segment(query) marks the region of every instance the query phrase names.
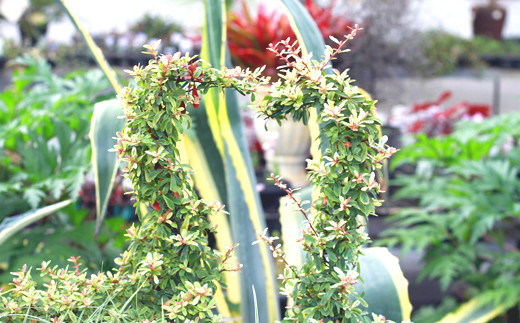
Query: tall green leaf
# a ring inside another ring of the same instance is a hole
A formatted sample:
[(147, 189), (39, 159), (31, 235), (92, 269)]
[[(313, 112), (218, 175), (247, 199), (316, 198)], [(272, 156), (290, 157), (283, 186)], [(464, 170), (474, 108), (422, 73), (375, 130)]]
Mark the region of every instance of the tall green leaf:
[(318, 27), (312, 17), (299, 0), (281, 0), (285, 8), (291, 26), (296, 35), (304, 55), (312, 53), (314, 58), (318, 60), (323, 56), (325, 48), (325, 43)]
[[(209, 201), (219, 201), (227, 206), (227, 198), (225, 174), (224, 166), (207, 121), (207, 117), (203, 103), (200, 107), (191, 113), (193, 122), (192, 127), (188, 132), (188, 135), (184, 137), (183, 146), (179, 151), (184, 152), (186, 160), (182, 162), (190, 164), (195, 171), (192, 176), (196, 187), (202, 197)], [(215, 296), (217, 300), (217, 307), (220, 313), (225, 317), (233, 316), (233, 314), (240, 315), (238, 308), (241, 301), (240, 292), (240, 282), (237, 274), (229, 272), (224, 272), (224, 282), (227, 286), (226, 293), (226, 297), (221, 297), (222, 291), (219, 289), (219, 294)], [(212, 224), (219, 227), (215, 237), (217, 248), (223, 251), (234, 243), (232, 237), (229, 219), (224, 212), (210, 218)], [(235, 305), (229, 308), (228, 304)]]
[(367, 302), (368, 306), (367, 311), (382, 315), (386, 318), (395, 322), (405, 321), (411, 318), (412, 306), (409, 299), (408, 290), (408, 282), (405, 278), (400, 268), (397, 257), (393, 256), (386, 248), (367, 248), (363, 250), (364, 255), (359, 258), (360, 266), (360, 275), (364, 281), (360, 281), (355, 285), (356, 291), (360, 294), (365, 293), (363, 298)]
[[(278, 318), (278, 306), (273, 267), (271, 257), (266, 246), (262, 245), (251, 245), (256, 240), (255, 232), (262, 230), (266, 226), (258, 194), (255, 189), (256, 184), (252, 164), (245, 140), (238, 104), (234, 92), (228, 91), (223, 95), (215, 90), (207, 94), (204, 99), (210, 129), (215, 139), (215, 143), (224, 165), (227, 195), (230, 214), (230, 224), (234, 243), (238, 242), (240, 246), (237, 250), (239, 262), (244, 265), (241, 277), (241, 295), (242, 319), (247, 322), (252, 320), (255, 314), (254, 300), (249, 286), (256, 285), (256, 294), (259, 308), (260, 322), (272, 322)], [(206, 9), (202, 58), (211, 63), (213, 67), (220, 68), (225, 66), (226, 59), (225, 6), (223, 1), (209, 1), (205, 1)]]
[(96, 103), (91, 122), (91, 127), (89, 135), (91, 141), (92, 153), (92, 165), (96, 181), (96, 209), (97, 213), (96, 226), (96, 234), (99, 232), (104, 218), (112, 190), (119, 163), (115, 152), (109, 152), (117, 142), (113, 138), (117, 132), (123, 128), (125, 123), (125, 119), (117, 118), (123, 115), (123, 111), (117, 99)]

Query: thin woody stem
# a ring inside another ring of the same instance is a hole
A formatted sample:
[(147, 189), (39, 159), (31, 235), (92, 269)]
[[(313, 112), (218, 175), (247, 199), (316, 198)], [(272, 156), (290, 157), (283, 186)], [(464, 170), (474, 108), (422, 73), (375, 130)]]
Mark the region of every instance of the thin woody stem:
[(286, 185), (281, 181), (273, 174), (269, 176), (274, 180), (276, 185), (284, 191), (285, 191), (287, 195), (298, 207), (298, 211), (300, 211), (304, 216), (309, 224), (309, 225), (316, 237), (320, 237), (319, 236), (317, 232), (309, 219), (307, 214), (303, 208), (302, 206), (302, 202), (298, 201), (293, 194), (292, 195), (293, 191), (292, 189), (287, 189)]
[[(285, 258), (285, 253), (279, 252), (281, 251), (277, 251), (278, 254), (280, 259), (283, 261), (287, 268), (289, 268), (295, 275), (298, 279), (300, 277), (299, 275), (294, 268), (292, 268)], [(270, 240), (263, 237), (263, 239), (266, 243), (270, 245), (272, 251), (274, 251), (276, 249), (273, 244)]]
[(345, 36), (345, 40), (341, 41), (338, 45), (334, 50), (334, 51), (327, 60), (322, 63), (322, 68), (321, 66), (320, 70), (323, 70), (330, 62), (334, 57), (340, 53), (341, 53), (342, 48), (347, 44), (347, 42), (355, 37), (358, 31), (362, 29), (356, 24), (353, 29), (352, 27), (351, 29), (351, 33)]

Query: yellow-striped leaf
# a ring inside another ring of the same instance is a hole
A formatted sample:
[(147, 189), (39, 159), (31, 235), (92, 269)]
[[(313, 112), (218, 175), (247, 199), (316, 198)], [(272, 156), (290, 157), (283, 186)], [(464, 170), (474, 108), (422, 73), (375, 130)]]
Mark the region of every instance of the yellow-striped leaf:
[[(302, 54), (305, 55), (312, 53), (314, 59), (318, 60), (323, 56), (325, 48), (325, 43), (317, 25), (301, 2), (297, 0), (281, 0), (283, 4), (291, 26), (297, 38), (302, 50)], [(321, 107), (317, 105), (316, 109), (312, 109), (308, 124), (309, 124), (311, 137), (313, 139), (311, 143), (311, 153), (315, 161), (319, 159), (322, 151), (319, 149), (321, 142), (320, 130), (317, 121), (317, 115), (320, 111)], [(327, 147), (325, 145), (321, 147)], [(328, 72), (327, 68), (325, 71)]]
[(118, 81), (115, 73), (106, 60), (100, 48), (96, 45), (94, 41), (86, 29), (81, 22), (70, 10), (68, 6), (64, 0), (54, 0), (66, 13), (69, 17), (71, 21), (83, 37), (95, 60), (99, 66), (103, 71), (109, 80), (115, 91), (119, 93), (121, 88)]
[(482, 303), (478, 297), (477, 297), (467, 302), (462, 305), (454, 312), (448, 314), (438, 322), (441, 323), (485, 323), (490, 321), (506, 311), (509, 308), (519, 301), (518, 300), (511, 304), (506, 304), (502, 303), (497, 305), (492, 304), (482, 305)]
[[(112, 188), (115, 179), (118, 162), (114, 154), (110, 154), (107, 150), (113, 147), (114, 142), (110, 139), (123, 128), (124, 122), (115, 118), (108, 118), (118, 115), (116, 102), (101, 104), (93, 117), (90, 135), (93, 153), (92, 159), (95, 175), (96, 197), (96, 209), (97, 213), (96, 226), (96, 233), (99, 232), (106, 210), (107, 204)], [(75, 27), (82, 36), (95, 60), (110, 82), (115, 92), (120, 93), (121, 87), (115, 73), (106, 60), (101, 50), (95, 43), (91, 36), (78, 18), (72, 12), (64, 0), (54, 0), (66, 13)], [(99, 110), (107, 106), (111, 111), (106, 111), (105, 120), (98, 117), (105, 114)], [(98, 126), (97, 123), (104, 123)], [(112, 144), (109, 148), (107, 144)], [(102, 136), (108, 136), (103, 139)], [(102, 145), (97, 148), (96, 145)]]
[(397, 257), (393, 256), (386, 248), (367, 248), (363, 250), (364, 255), (359, 258), (360, 266), (360, 276), (363, 278), (364, 282), (359, 281), (355, 286), (358, 293), (365, 293), (363, 298), (369, 305), (367, 311), (385, 316), (385, 318), (396, 322), (404, 321), (410, 319), (412, 308), (409, 298), (408, 291), (408, 283), (401, 270)]
[[(223, 162), (231, 230), (233, 241), (240, 244), (237, 250), (239, 262), (243, 264), (243, 272), (240, 276), (241, 304), (242, 319), (246, 322), (254, 319), (254, 300), (249, 286), (255, 285), (260, 318), (260, 322), (272, 322), (278, 318), (278, 305), (272, 261), (267, 247), (263, 245), (251, 245), (256, 240), (255, 232), (261, 230), (266, 226), (261, 207), (259, 196), (255, 189), (256, 184), (251, 161), (245, 138), (237, 101), (234, 93), (230, 91), (224, 94), (215, 90), (205, 96), (204, 101), (210, 129), (219, 155), (212, 158), (220, 158)], [(207, 0), (205, 4), (206, 12), (205, 26), (203, 30), (203, 49), (200, 57), (211, 63), (213, 67), (220, 68), (224, 66), (226, 61), (225, 10), (224, 2)]]

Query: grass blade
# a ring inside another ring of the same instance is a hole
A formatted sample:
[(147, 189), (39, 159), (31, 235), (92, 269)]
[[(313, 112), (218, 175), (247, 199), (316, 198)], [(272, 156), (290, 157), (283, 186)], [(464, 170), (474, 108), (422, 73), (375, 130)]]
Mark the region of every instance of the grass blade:
[(255, 323), (259, 323), (258, 307), (256, 293), (254, 285), (252, 285), (252, 288), (254, 300), (255, 316)]

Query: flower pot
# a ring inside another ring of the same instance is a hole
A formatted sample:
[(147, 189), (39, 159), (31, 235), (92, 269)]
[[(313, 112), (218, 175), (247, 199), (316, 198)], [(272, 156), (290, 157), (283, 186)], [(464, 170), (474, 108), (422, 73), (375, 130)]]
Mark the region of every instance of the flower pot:
[(506, 16), (506, 11), (503, 7), (493, 4), (494, 5), (482, 6), (477, 6), (473, 8), (473, 33), (475, 36), (477, 35), (490, 37), (498, 40), (502, 40), (502, 31), (504, 24)]
[(311, 140), (309, 127), (291, 120), (283, 120), (280, 127), (275, 120), (255, 119), (254, 126), (256, 135), (262, 146), (267, 170), (282, 176), (294, 187), (302, 187), (308, 185), (306, 178), (306, 160), (310, 153)]
[[(310, 154), (311, 139), (309, 126), (302, 123), (292, 121), (292, 119), (282, 121), (280, 127), (276, 120), (268, 119), (254, 118), (253, 123), (254, 131), (257, 139), (261, 146), (266, 164), (265, 166), (267, 171), (283, 176), (285, 181), (289, 183), (293, 187), (304, 187), (310, 183), (305, 179), (307, 174), (306, 167), (306, 160)], [(267, 85), (258, 90), (255, 103), (258, 103), (264, 96), (268, 94), (269, 88)]]
[(21, 18), (18, 22), (20, 33), (22, 40), (23, 45), (33, 47), (37, 45), (47, 34), (49, 23), (47, 15), (43, 12), (36, 10), (34, 11), (27, 11)]

